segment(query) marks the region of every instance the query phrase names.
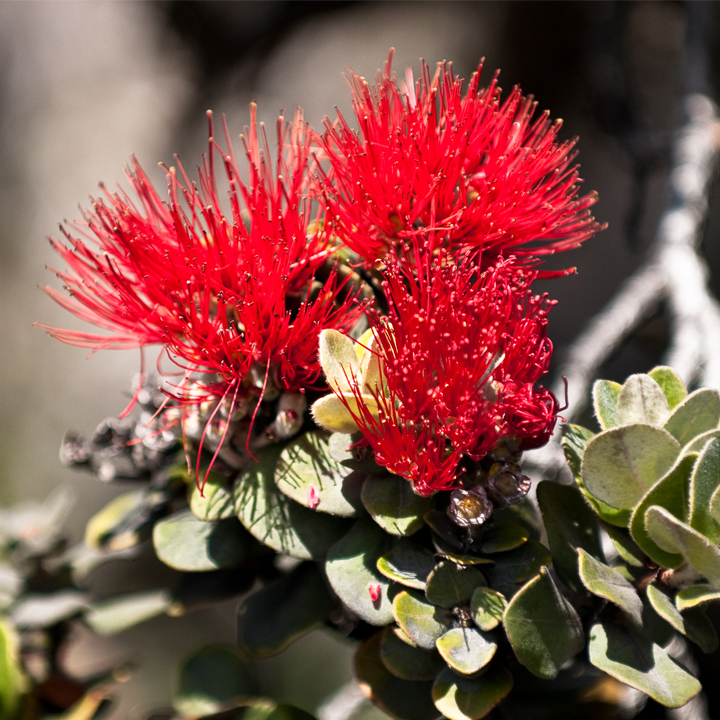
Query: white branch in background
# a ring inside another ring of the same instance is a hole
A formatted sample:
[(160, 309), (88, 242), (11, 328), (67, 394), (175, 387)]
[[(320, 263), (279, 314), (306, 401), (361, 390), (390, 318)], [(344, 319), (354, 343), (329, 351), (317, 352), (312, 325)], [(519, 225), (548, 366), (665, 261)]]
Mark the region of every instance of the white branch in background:
[(317, 713), (319, 720), (349, 720), (368, 702), (367, 698), (356, 681), (352, 680), (341, 687), (326, 699), (320, 706)]
[[(621, 287), (615, 296), (568, 349), (564, 363), (557, 373), (559, 378), (566, 377), (569, 389), (569, 406), (562, 414), (567, 421), (575, 419), (588, 401), (591, 385), (600, 367), (661, 301), (666, 300), (671, 320), (671, 339), (665, 362), (674, 367), (688, 384), (698, 379), (702, 385), (720, 388), (720, 306), (709, 290), (709, 270), (698, 249), (708, 206), (708, 193), (720, 145), (720, 125), (715, 104), (705, 95), (693, 94), (684, 99), (688, 121), (678, 134), (673, 150), (673, 167), (669, 180), (671, 195), (669, 205), (660, 220), (649, 258)], [(527, 454), (528, 463), (542, 471), (555, 472), (565, 464), (560, 446), (561, 428), (559, 424), (549, 445)], [(552, 389), (558, 399), (564, 397), (564, 383), (561, 378)]]

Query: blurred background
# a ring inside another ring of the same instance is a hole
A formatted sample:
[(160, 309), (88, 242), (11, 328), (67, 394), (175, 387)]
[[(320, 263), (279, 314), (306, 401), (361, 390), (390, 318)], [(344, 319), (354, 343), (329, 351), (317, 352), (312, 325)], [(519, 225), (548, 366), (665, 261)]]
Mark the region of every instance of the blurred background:
[[(68, 522), (71, 535), (78, 540), (88, 516), (121, 490), (60, 467), (56, 453), (66, 429), (89, 433), (105, 416), (118, 414), (127, 404), (131, 377), (139, 368), (139, 353), (114, 351), (87, 356), (84, 350), (59, 344), (32, 323), (79, 328), (79, 324), (39, 291), (37, 285), (59, 284), (45, 266), (57, 264), (45, 237), (57, 232), (58, 221), (76, 218), (100, 182), (122, 184), (124, 165), (133, 153), (161, 188), (165, 183), (157, 162), (172, 164), (176, 152), (190, 169), (199, 163), (207, 142), (205, 109), (225, 114), (235, 135), (248, 120), (248, 104), (254, 100), (271, 128), (279, 110), (303, 106), (306, 119), (318, 129), (324, 116), (349, 108), (349, 93), (342, 75), (347, 66), (370, 78), (394, 46), (396, 71), (451, 59), (457, 75), (467, 77), (485, 57), (483, 76), (488, 82), (497, 68), (506, 91), (517, 83), (555, 117), (564, 118), (563, 138), (578, 136), (584, 188), (599, 192), (596, 215), (609, 229), (562, 260), (578, 267), (578, 274), (544, 286), (559, 303), (551, 315), (551, 334), (559, 361), (569, 343), (644, 258), (665, 201), (672, 135), (683, 121), (682, 98), (688, 91), (702, 91), (717, 99), (720, 19), (711, 2), (252, 2), (178, 1), (158, 2), (62, 2), (0, 2), (0, 361), (5, 379), (0, 419), (0, 500), (2, 504), (41, 499), (60, 486), (71, 490), (78, 500)], [(161, 618), (110, 640), (90, 640), (80, 631), (70, 661), (77, 672), (89, 672), (109, 660), (134, 658), (144, 667), (127, 685), (114, 717), (134, 717), (142, 709), (167, 704), (174, 682), (173, 669), (180, 655), (205, 641), (234, 641), (234, 602), (181, 619)], [(351, 677), (351, 648), (319, 631), (279, 657), (254, 664), (264, 691), (310, 710)], [(615, 354), (602, 373), (619, 381), (632, 372), (646, 371), (659, 361), (667, 341), (667, 321), (661, 311)], [(132, 589), (160, 570), (148, 557), (98, 573), (97, 588)], [(717, 291), (720, 280), (720, 203), (713, 197), (703, 245)], [(701, 681), (717, 676), (720, 666), (712, 657), (701, 669)], [(642, 717), (664, 717), (658, 709), (648, 708)], [(381, 717), (369, 708), (357, 717)]]

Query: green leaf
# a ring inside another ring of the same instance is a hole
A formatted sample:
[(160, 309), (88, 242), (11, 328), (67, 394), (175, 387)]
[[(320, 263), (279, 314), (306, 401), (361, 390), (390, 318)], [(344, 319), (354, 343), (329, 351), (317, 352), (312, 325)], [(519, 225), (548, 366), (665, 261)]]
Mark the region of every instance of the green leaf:
[(469, 627), (451, 628), (436, 641), (436, 646), (441, 656), (450, 667), (457, 672), (464, 675), (474, 675), (487, 665), (493, 658), (497, 650), (497, 645), (491, 638), (475, 628)]
[(154, 590), (127, 594), (99, 601), (91, 605), (85, 615), (84, 620), (92, 630), (101, 635), (111, 635), (119, 633), (145, 621), (164, 613), (170, 608), (171, 600), (169, 593), (165, 590)]
[(581, 621), (573, 607), (559, 592), (546, 568), (542, 568), (539, 574), (525, 585), (510, 602), (505, 612), (504, 619), (505, 629), (518, 661), (535, 675), (544, 679), (552, 679), (556, 677), (564, 663), (583, 649), (585, 644)]
[(270, 446), (258, 452), (258, 463), (252, 463), (245, 468), (237, 480), (234, 491), (236, 513), (241, 522), (254, 537), (277, 552), (301, 559), (318, 559), (324, 557), (328, 549), (348, 529), (345, 520), (327, 514), (314, 512), (300, 505), (278, 491), (274, 482), (275, 467), (280, 451), (279, 446)]
[(460, 550), (456, 550), (454, 546), (446, 542), (440, 537), (433, 535), (433, 543), (435, 547), (437, 555), (444, 559), (455, 563), (459, 565), (469, 566), (474, 565), (490, 565), (494, 564), (494, 560), (477, 556), (476, 555), (466, 554)]
[(612, 525), (604, 524), (604, 528), (621, 558), (629, 565), (636, 568), (640, 568), (645, 567), (645, 555), (629, 535), (627, 531)]
[(444, 661), (436, 651), (429, 651), (410, 644), (402, 631), (398, 628), (386, 627), (383, 631), (380, 652), (381, 659), (386, 668), (395, 676), (405, 680), (418, 681), (425, 681), (434, 680), (438, 673), (445, 665)]
[(192, 717), (199, 717), (220, 712), (229, 701), (236, 700), (241, 697), (256, 694), (255, 686), (244, 662), (235, 650), (221, 646), (206, 646), (185, 659), (181, 666), (177, 693), (172, 701), (173, 709), (179, 714)]
[(434, 605), (448, 609), (469, 602), (476, 588), (482, 586), (486, 586), (487, 582), (482, 572), (473, 566), (459, 566), (452, 562), (442, 561), (435, 568), (428, 577), (425, 590), (427, 599)]
[(582, 460), (585, 450), (587, 444), (596, 434), (590, 430), (581, 426), (573, 424), (567, 424), (565, 427), (565, 433), (562, 439), (562, 444), (567, 462), (576, 478), (580, 477)]
[(66, 589), (48, 593), (33, 593), (24, 594), (21, 599), (14, 607), (11, 616), (14, 625), (19, 628), (49, 628), (65, 620), (77, 615), (86, 608), (88, 598), (86, 594), (76, 590)]
[(646, 513), (646, 528), (651, 538), (663, 549), (681, 554), (687, 563), (694, 569), (699, 572), (715, 587), (720, 587), (720, 550), (705, 537), (679, 520), (662, 508), (652, 506)]
[(617, 417), (620, 425), (626, 425), (640, 423), (655, 426), (662, 426), (670, 412), (668, 401), (658, 383), (649, 376), (644, 374), (636, 374), (629, 377), (623, 385), (617, 400)]
[(618, 418), (617, 409), (618, 398), (620, 394), (622, 387), (619, 383), (607, 380), (597, 380), (594, 384), (592, 390), (593, 403), (596, 417), (600, 425), (603, 430), (618, 426), (620, 423)]
[(198, 520), (190, 510), (186, 508), (156, 523), (153, 530), (153, 543), (158, 559), (170, 567), (181, 571), (200, 572), (238, 565), (246, 557), (249, 546), (249, 538), (245, 530), (235, 517), (215, 522), (205, 522)]
[(489, 528), (481, 540), (480, 548), (480, 552), (487, 554), (491, 554), (508, 551), (517, 548), (529, 539), (529, 533), (527, 529), (519, 525), (511, 523), (502, 525), (494, 525)]
[(327, 590), (321, 574), (316, 565), (309, 563), (302, 563), (289, 573), (249, 596), (239, 607), (237, 633), (238, 643), (242, 650), (252, 657), (263, 657), (279, 653), (299, 638), (323, 624), (336, 606)]
[(393, 607), (394, 618), (405, 633), (416, 645), (427, 650), (434, 650), (437, 639), (447, 631), (450, 625), (449, 614), (445, 611), (431, 604), (414, 592), (402, 591), (394, 598)]
[(598, 518), (585, 501), (579, 489), (574, 486), (566, 486), (544, 480), (537, 486), (537, 496), (547, 533), (550, 551), (552, 555), (554, 568), (562, 582), (575, 592), (582, 592), (583, 586), (578, 574), (578, 565), (577, 550), (582, 547), (593, 556), (604, 558), (600, 542)]
[(647, 374), (656, 381), (663, 391), (667, 400), (671, 410), (675, 408), (687, 395), (687, 390), (683, 381), (673, 368), (666, 366), (657, 366)]
[(659, 615), (678, 631), (700, 646), (703, 651), (707, 653), (713, 652), (718, 646), (718, 637), (711, 623), (701, 610), (688, 610), (684, 615), (679, 612), (670, 597), (652, 583), (646, 588), (647, 596), (652, 606)]
[[(393, 618), (391, 600), (389, 595), (390, 583), (377, 569), (377, 560), (387, 549), (388, 537), (368, 516), (357, 520), (348, 533), (329, 549), (325, 569), (330, 584), (344, 604), (369, 624), (380, 626), (388, 624)], [(378, 594), (377, 599), (373, 601), (373, 595)]]
[(436, 564), (434, 555), (427, 549), (410, 541), (402, 541), (389, 552), (380, 557), (377, 562), (377, 568), (382, 575), (403, 585), (417, 589), (424, 590), (429, 576)]
[(638, 505), (632, 515), (629, 528), (633, 538), (640, 548), (655, 562), (663, 567), (670, 568), (680, 565), (683, 557), (677, 553), (669, 552), (658, 545), (649, 535), (645, 525), (645, 514), (650, 507), (655, 506), (662, 507), (680, 519), (684, 517), (686, 510), (686, 501), (690, 479), (697, 458), (695, 454), (681, 457), (676, 465), (647, 492)]
[(540, 543), (533, 540), (529, 540), (517, 549), (494, 556), (497, 563), (486, 571), (490, 586), (501, 591), (508, 597), (513, 594), (517, 584), (525, 582), (536, 575), (545, 566), (549, 566), (552, 561), (552, 557), (548, 550)]
[(679, 590), (676, 596), (676, 607), (682, 612), (688, 609), (699, 607), (709, 602), (720, 600), (720, 590), (716, 589), (709, 585), (701, 583)]
[(612, 624), (596, 624), (590, 629), (589, 654), (590, 662), (597, 668), (618, 680), (648, 695), (661, 704), (670, 707), (681, 707), (701, 690), (701, 684), (682, 668), (660, 647), (652, 643), (640, 634)]
[(432, 683), (423, 681), (409, 681), (398, 678), (386, 668), (381, 659), (381, 645), (382, 633), (378, 633), (359, 647), (355, 657), (355, 675), (362, 690), (373, 703), (388, 715), (396, 720), (436, 720), (439, 714), (432, 701)]
[(147, 539), (151, 533), (154, 522), (165, 513), (168, 503), (165, 493), (149, 489), (143, 489), (122, 494), (115, 498), (88, 521), (85, 532), (85, 544), (92, 549), (123, 550), (137, 545)]
[(360, 496), (364, 475), (352, 471), (330, 457), (327, 435), (319, 431), (312, 431), (299, 436), (283, 449), (280, 455), (275, 473), (276, 485), (280, 491), (300, 504), (312, 509), (344, 517), (355, 517), (362, 506)]
[(492, 630), (499, 625), (502, 620), (504, 613), (508, 603), (506, 599), (502, 594), (495, 590), (487, 587), (480, 587), (475, 590), (471, 599), (471, 611), (474, 622), (481, 630), (486, 631)]
[(319, 359), (329, 385), (333, 390), (340, 391), (350, 390), (352, 385), (360, 376), (360, 368), (356, 350), (356, 344), (351, 338), (334, 329), (327, 329), (320, 332), (319, 343)]
[(585, 488), (598, 499), (616, 509), (632, 509), (652, 486), (671, 468), (680, 451), (679, 443), (665, 430), (650, 425), (634, 424), (605, 431), (588, 442), (582, 462), (582, 478)]
[(642, 592), (641, 597), (643, 605), (643, 624), (641, 630), (644, 637), (657, 645), (661, 647), (666, 647), (671, 640), (675, 637), (676, 631), (657, 611), (653, 606), (648, 596), (647, 592)]
[(317, 720), (313, 715), (295, 706), (284, 703), (278, 703), (273, 700), (265, 698), (252, 698), (245, 699), (242, 705), (246, 708), (242, 714), (232, 714), (232, 720)]
[(195, 483), (190, 486), (189, 497), (190, 510), (197, 519), (203, 521), (210, 521), (226, 519), (235, 516), (234, 500), (225, 478), (218, 473), (210, 472), (205, 483), (202, 493)]
[(438, 710), (449, 720), (479, 720), (489, 714), (512, 690), (513, 680), (509, 672), (503, 667), (494, 667), (478, 678), (461, 677), (448, 668), (441, 672), (432, 688), (432, 697)]
[(543, 527), (540, 516), (533, 502), (529, 498), (525, 497), (519, 503), (494, 510), (492, 521), (492, 527), (496, 528), (507, 525), (519, 525), (526, 529), (529, 539), (539, 540), (541, 536)]
[(699, 453), (710, 439), (711, 440), (720, 437), (720, 428), (719, 428), (701, 434), (696, 437), (683, 448), (683, 453), (687, 453), (694, 452)]
[(687, 396), (673, 411), (664, 424), (665, 429), (679, 441), (681, 445), (686, 445), (699, 435), (717, 428), (720, 421), (720, 396), (716, 390), (711, 388), (701, 388)]
[(689, 515), (688, 524), (709, 539), (716, 546), (720, 540), (720, 534), (717, 524), (712, 515), (712, 500), (714, 493), (720, 489), (720, 440), (714, 439), (707, 443), (699, 456), (690, 480), (689, 499)]
[(397, 475), (388, 474), (383, 476), (367, 478), (362, 488), (362, 502), (375, 521), (388, 533), (401, 536), (410, 536), (422, 528), (424, 524), (423, 515), (433, 508), (434, 501), (430, 498), (424, 498), (418, 495), (413, 491), (411, 482)]
[(20, 644), (18, 636), (11, 624), (0, 616), (0, 720), (16, 720), (23, 715), (24, 697), (30, 689), (30, 683), (23, 669), (20, 659)]
[(636, 626), (642, 627), (642, 615), (643, 609), (642, 602), (634, 587), (617, 572), (613, 569), (596, 560), (593, 556), (580, 549), (579, 554), (579, 571), (581, 580), (587, 589), (595, 595), (609, 600), (622, 609)]
[(375, 463), (374, 454), (364, 447), (360, 452), (363, 457), (356, 459), (355, 453), (349, 449), (356, 441), (363, 437), (358, 431), (354, 434), (335, 432), (330, 435), (328, 442), (328, 453), (331, 458), (345, 467), (369, 475), (383, 475), (387, 473), (387, 469)]
[(172, 603), (168, 612), (172, 616), (179, 616), (188, 611), (231, 599), (249, 591), (257, 578), (251, 567), (238, 568), (233, 568), (197, 573), (183, 573), (172, 595)]

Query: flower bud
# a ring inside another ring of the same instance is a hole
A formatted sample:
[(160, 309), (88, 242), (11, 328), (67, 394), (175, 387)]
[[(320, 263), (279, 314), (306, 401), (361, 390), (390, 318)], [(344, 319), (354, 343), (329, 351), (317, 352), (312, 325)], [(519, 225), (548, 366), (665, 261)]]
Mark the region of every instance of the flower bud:
[(468, 490), (460, 488), (452, 491), (449, 506), (447, 510), (448, 515), (454, 523), (462, 527), (480, 526), (491, 516), (493, 509), (493, 503), (488, 497), (484, 487), (476, 486)]
[(531, 485), (531, 479), (520, 472), (519, 466), (512, 464), (504, 464), (496, 463), (491, 467), (488, 479), (488, 493), (495, 502), (501, 505), (519, 503), (527, 494)]

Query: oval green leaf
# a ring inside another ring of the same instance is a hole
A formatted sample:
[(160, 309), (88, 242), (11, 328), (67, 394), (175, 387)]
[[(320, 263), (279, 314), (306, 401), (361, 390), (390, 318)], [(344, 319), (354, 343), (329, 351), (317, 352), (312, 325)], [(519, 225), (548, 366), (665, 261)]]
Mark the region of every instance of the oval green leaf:
[(705, 537), (684, 523), (680, 521), (663, 508), (653, 506), (645, 513), (646, 528), (650, 536), (661, 548), (671, 552), (679, 553), (690, 566), (704, 576), (713, 587), (720, 588), (720, 550)]
[(583, 649), (585, 644), (581, 621), (573, 607), (558, 590), (547, 569), (543, 568), (540, 573), (520, 590), (509, 603), (504, 616), (505, 629), (518, 661), (535, 675), (544, 679), (552, 679), (556, 677), (564, 663)]
[(645, 524), (645, 514), (650, 507), (655, 506), (662, 507), (678, 518), (684, 518), (686, 510), (687, 498), (691, 475), (697, 459), (697, 455), (691, 454), (680, 458), (676, 465), (648, 491), (635, 509), (630, 521), (629, 530), (635, 542), (652, 560), (663, 567), (670, 568), (676, 567), (682, 563), (682, 556), (677, 553), (669, 552), (658, 545), (648, 534)]
[(644, 374), (636, 374), (629, 377), (623, 385), (617, 399), (617, 416), (619, 425), (626, 425), (640, 423), (656, 426), (662, 426), (670, 412), (668, 401), (658, 383), (649, 376)]
[(647, 596), (654, 610), (667, 622), (678, 631), (700, 646), (703, 651), (707, 653), (713, 652), (718, 646), (718, 637), (712, 624), (704, 614), (702, 610), (696, 609), (689, 610), (684, 613), (680, 613), (669, 596), (653, 584), (647, 587)]
[(517, 548), (529, 539), (529, 533), (527, 529), (519, 525), (512, 523), (500, 525), (494, 525), (489, 528), (483, 537), (480, 544), (480, 552), (487, 554), (491, 554), (508, 551)]
[(688, 609), (702, 606), (710, 602), (720, 600), (720, 590), (703, 583), (701, 583), (679, 590), (677, 594), (675, 602), (678, 609), (682, 612)]
[(225, 709), (228, 702), (256, 694), (256, 688), (244, 662), (235, 650), (222, 646), (207, 646), (194, 653), (181, 664), (178, 691), (172, 701), (173, 709), (179, 714), (190, 717), (200, 717), (217, 713)]
[(327, 590), (322, 575), (315, 564), (303, 563), (289, 573), (249, 596), (238, 608), (237, 640), (242, 650), (252, 657), (264, 657), (281, 652), (296, 640), (323, 624), (336, 606)]
[(684, 446), (691, 442), (697, 436), (717, 428), (720, 421), (720, 396), (716, 390), (711, 388), (700, 388), (686, 397), (672, 412), (665, 422), (664, 427)]
[(6, 619), (0, 617), (0, 720), (16, 720), (27, 715), (23, 713), (24, 696), (31, 690), (31, 683), (26, 675), (20, 660), (20, 642), (16, 631)]
[(642, 628), (642, 619), (643, 607), (642, 602), (634, 587), (615, 570), (600, 562), (581, 548), (579, 552), (579, 572), (581, 580), (587, 589), (595, 595), (606, 599), (618, 606), (624, 611), (634, 625)]
[(399, 476), (387, 474), (383, 476), (368, 477), (362, 487), (362, 502), (377, 524), (390, 534), (401, 536), (409, 536), (421, 529), (424, 525), (423, 516), (432, 509), (434, 502), (431, 498), (424, 498), (414, 493), (411, 482)]
[(594, 384), (592, 390), (593, 405), (596, 417), (600, 425), (603, 430), (618, 426), (620, 423), (618, 418), (617, 407), (618, 400), (622, 387), (619, 383), (607, 380), (597, 380)]
[(706, 444), (697, 460), (690, 479), (689, 500), (689, 515), (688, 524), (709, 539), (716, 546), (720, 540), (720, 533), (717, 523), (712, 514), (712, 500), (714, 495), (720, 488), (720, 439), (713, 439)]
[(678, 374), (673, 368), (666, 366), (657, 366), (647, 374), (656, 381), (663, 391), (671, 410), (675, 408), (687, 395), (687, 390), (684, 383)]
[(401, 591), (395, 598), (393, 602), (393, 609), (394, 617), (400, 627), (409, 638), (418, 646), (427, 650), (435, 649), (436, 640), (450, 628), (450, 617), (447, 612), (431, 604), (418, 594), (408, 591)]
[(599, 500), (616, 509), (632, 509), (652, 486), (671, 468), (680, 451), (680, 444), (664, 429), (644, 424), (634, 424), (608, 430), (590, 440), (586, 447), (582, 463), (582, 479), (586, 490)]
[(428, 577), (425, 590), (427, 599), (434, 605), (444, 608), (452, 608), (469, 602), (476, 588), (488, 585), (485, 577), (480, 570), (472, 566), (460, 566), (448, 561), (442, 561), (435, 568)]
[(381, 626), (392, 622), (393, 617), (392, 604), (389, 594), (390, 586), (389, 580), (377, 571), (377, 560), (387, 549), (389, 537), (367, 516), (357, 520), (348, 533), (329, 549), (325, 566), (326, 575), (333, 589), (344, 603), (361, 618), (372, 625)]
[(238, 565), (246, 556), (249, 546), (249, 538), (245, 530), (235, 517), (215, 522), (205, 522), (198, 520), (190, 510), (186, 508), (156, 523), (153, 530), (153, 543), (157, 557), (165, 564), (177, 570), (192, 572), (203, 572)]
[(416, 589), (424, 590), (428, 577), (436, 565), (435, 556), (428, 550), (422, 546), (409, 541), (402, 541), (389, 552), (380, 557), (377, 562), (377, 568), (384, 576), (401, 584)]
[(580, 490), (576, 486), (544, 481), (537, 486), (537, 497), (543, 517), (555, 570), (562, 582), (576, 592), (582, 591), (583, 586), (578, 574), (578, 565), (577, 550), (582, 547), (593, 556), (603, 558), (600, 539), (598, 518), (584, 498)]
[(122, 595), (93, 603), (89, 608), (84, 617), (85, 622), (92, 630), (101, 635), (111, 635), (119, 633), (145, 621), (164, 613), (170, 608), (171, 598), (167, 590), (155, 590)]
[(481, 630), (486, 631), (492, 630), (500, 624), (508, 604), (506, 599), (502, 594), (495, 590), (487, 587), (480, 587), (475, 590), (471, 599), (471, 611), (474, 622)]
[(305, 508), (278, 491), (274, 481), (275, 466), (281, 449), (276, 446), (269, 446), (258, 453), (258, 463), (251, 463), (243, 471), (237, 480), (234, 490), (235, 507), (239, 520), (254, 537), (277, 552), (301, 559), (320, 559), (325, 556), (329, 547), (347, 531), (346, 520), (323, 513), (317, 513)]
[(475, 628), (469, 627), (459, 627), (451, 629), (442, 635), (436, 642), (436, 646), (441, 656), (450, 667), (457, 672), (464, 675), (475, 675), (491, 661), (497, 650), (497, 645), (491, 638)]
[(388, 715), (396, 720), (436, 720), (440, 715), (432, 701), (432, 683), (424, 681), (410, 681), (401, 679), (388, 671), (381, 658), (381, 645), (382, 633), (378, 633), (359, 647), (355, 657), (355, 675), (362, 690), (373, 703)]
[(202, 493), (195, 483), (190, 486), (189, 497), (189, 505), (190, 509), (197, 519), (203, 521), (212, 521), (226, 519), (235, 516), (235, 509), (234, 498), (225, 478), (214, 472), (210, 472), (205, 483)]
[(280, 491), (300, 504), (312, 509), (344, 517), (354, 517), (362, 507), (360, 495), (364, 475), (354, 472), (330, 457), (327, 434), (319, 431), (312, 431), (299, 436), (283, 449), (278, 460), (275, 475), (276, 485)]
[(479, 720), (489, 714), (510, 692), (513, 686), (513, 678), (504, 667), (495, 667), (477, 678), (468, 678), (459, 676), (448, 668), (442, 671), (433, 685), (432, 696), (438, 710), (449, 720)]
[(445, 665), (444, 661), (436, 651), (429, 651), (410, 644), (402, 631), (398, 628), (387, 627), (383, 631), (380, 652), (381, 659), (386, 668), (395, 676), (405, 680), (418, 681), (426, 681), (433, 680)]
[(597, 668), (618, 680), (648, 695), (661, 704), (670, 707), (679, 707), (685, 704), (701, 690), (700, 683), (671, 658), (662, 648), (654, 644), (639, 633), (624, 629), (618, 625), (604, 624), (596, 624), (590, 629), (589, 654), (590, 662)]

